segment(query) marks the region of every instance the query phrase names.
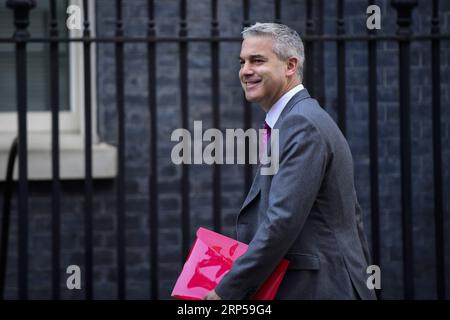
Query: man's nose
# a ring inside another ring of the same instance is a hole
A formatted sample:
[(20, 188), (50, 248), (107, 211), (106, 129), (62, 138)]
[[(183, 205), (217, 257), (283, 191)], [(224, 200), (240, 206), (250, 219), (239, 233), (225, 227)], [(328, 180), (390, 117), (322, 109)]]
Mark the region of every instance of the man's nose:
[(244, 63), (244, 65), (243, 63), (240, 71), (242, 76), (243, 75), (245, 76), (247, 75), (251, 75), (253, 74), (253, 70), (252, 69), (249, 65), (248, 63)]

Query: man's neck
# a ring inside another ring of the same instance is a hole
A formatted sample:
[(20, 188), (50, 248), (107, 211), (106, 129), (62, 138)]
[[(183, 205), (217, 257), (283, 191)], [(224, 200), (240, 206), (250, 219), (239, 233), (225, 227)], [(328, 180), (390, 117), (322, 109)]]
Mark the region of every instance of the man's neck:
[(298, 79), (296, 79), (289, 84), (288, 85), (286, 89), (282, 95), (283, 95), (295, 87), (303, 83)]
[(268, 125), (272, 128), (273, 128), (278, 119), (289, 101), (292, 97), (304, 88), (302, 84), (298, 84), (298, 85), (294, 87), (288, 91), (276, 101), (269, 111), (266, 114), (266, 121)]
[(295, 87), (303, 83), (298, 79), (293, 79), (295, 80), (291, 81), (277, 98), (273, 104), (266, 106), (261, 105), (261, 107), (263, 110), (263, 111), (267, 113), (279, 99), (288, 92)]

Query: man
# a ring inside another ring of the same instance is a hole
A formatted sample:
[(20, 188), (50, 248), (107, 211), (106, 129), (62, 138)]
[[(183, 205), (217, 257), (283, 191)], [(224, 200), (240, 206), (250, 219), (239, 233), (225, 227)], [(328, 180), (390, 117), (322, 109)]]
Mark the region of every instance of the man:
[(240, 79), (247, 100), (258, 103), (266, 113), (265, 125), (268, 130), (279, 129), (279, 169), (275, 175), (261, 175), (259, 169), (238, 217), (237, 228), (238, 240), (249, 244), (248, 251), (237, 260), (230, 271), (204, 299), (250, 299), (284, 257), (291, 262), (277, 294), (276, 299), (375, 299), (375, 293), (367, 288), (366, 284), (369, 253), (363, 230), (361, 213), (355, 192), (352, 159), (348, 144), (333, 120), (308, 93), (301, 83), (304, 54), (302, 41), (296, 32), (284, 25), (269, 23), (257, 23), (243, 30), (243, 40), (240, 55)]

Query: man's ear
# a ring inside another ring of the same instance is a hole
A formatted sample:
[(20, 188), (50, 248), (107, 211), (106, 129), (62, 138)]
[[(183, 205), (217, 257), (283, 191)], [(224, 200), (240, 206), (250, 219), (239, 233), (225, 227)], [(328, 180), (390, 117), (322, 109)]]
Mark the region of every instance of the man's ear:
[(297, 73), (297, 71), (299, 60), (297, 57), (291, 56), (293, 57), (288, 58), (287, 63), (286, 75), (289, 76), (291, 76)]

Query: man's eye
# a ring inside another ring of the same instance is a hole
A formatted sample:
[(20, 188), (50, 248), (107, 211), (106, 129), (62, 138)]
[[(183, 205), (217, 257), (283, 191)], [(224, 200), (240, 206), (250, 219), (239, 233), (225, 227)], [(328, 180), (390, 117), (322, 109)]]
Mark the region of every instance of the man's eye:
[(265, 61), (261, 59), (257, 59), (253, 61), (256, 62), (254, 63), (260, 64), (264, 62)]

